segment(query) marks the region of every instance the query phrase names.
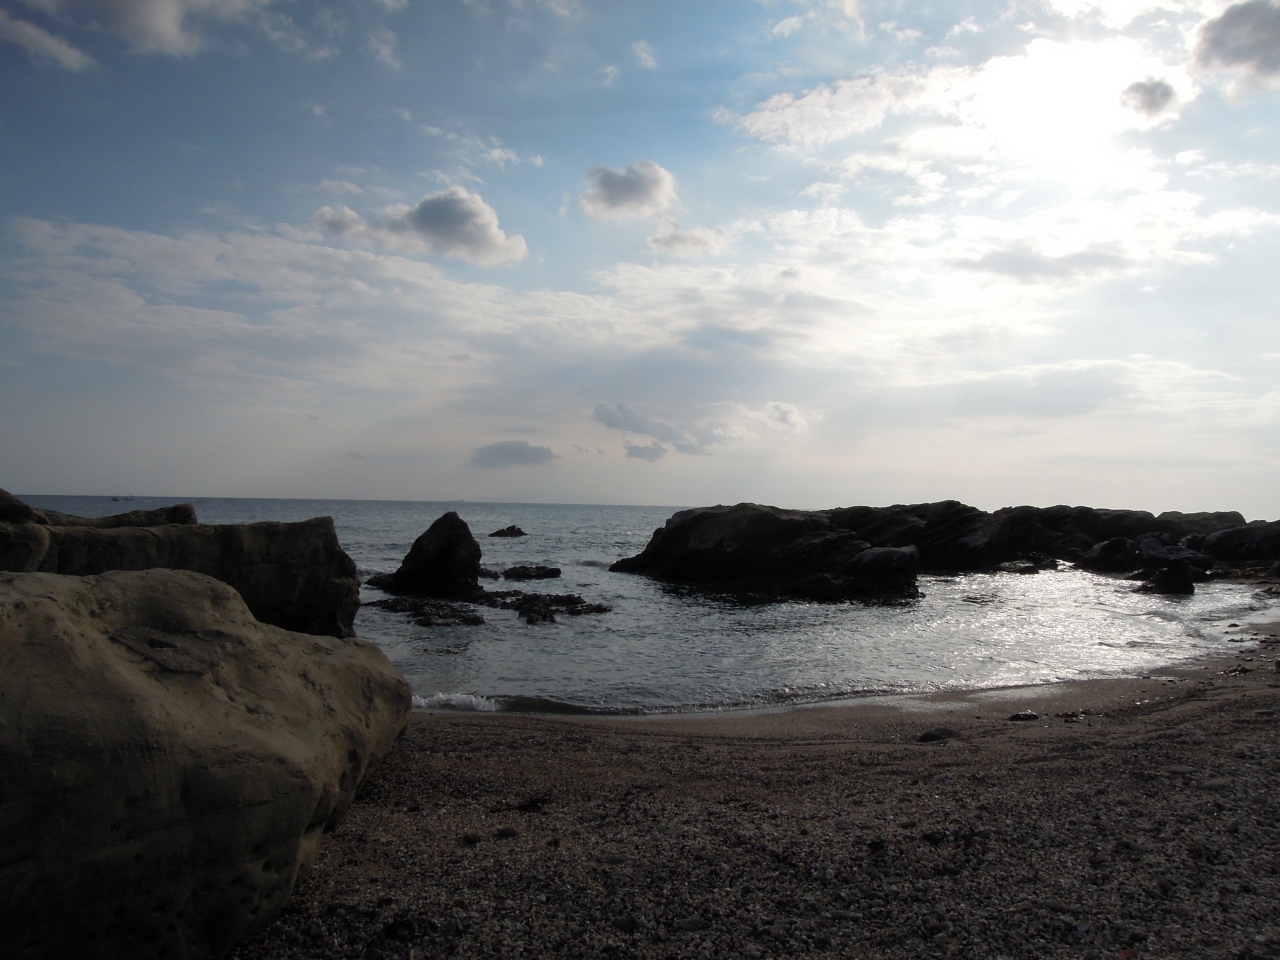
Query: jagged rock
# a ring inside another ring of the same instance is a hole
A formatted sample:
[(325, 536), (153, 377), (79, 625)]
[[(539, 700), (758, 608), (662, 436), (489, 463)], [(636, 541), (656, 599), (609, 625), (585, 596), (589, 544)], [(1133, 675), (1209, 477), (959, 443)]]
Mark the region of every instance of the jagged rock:
[(562, 575), (560, 568), (541, 565), (517, 565), (504, 570), (502, 576), (506, 579), (520, 581), (525, 580), (558, 578)]
[(646, 574), (660, 580), (770, 596), (787, 596), (829, 601), (871, 596), (916, 597), (916, 573), (919, 555), (915, 547), (873, 547), (864, 540), (820, 514), (745, 503), (680, 511), (655, 533), (642, 554), (613, 563), (611, 571)]
[(411, 696), (408, 686), (374, 644), (290, 632), (256, 621), (237, 591), (211, 578), (186, 571), (148, 570), (79, 578), (37, 573), (0, 575), (0, 792), (0, 957), (74, 957), (86, 960), (223, 957), (242, 939), (270, 922), (315, 857), (322, 833), (340, 818), (371, 765), (387, 751), (407, 720)]
[(518, 525), (510, 525), (506, 527), (495, 531), (489, 534), (488, 537), (509, 538), (514, 538), (523, 537), (527, 535)]
[(573, 616), (611, 612), (612, 608), (606, 604), (589, 602), (578, 595), (530, 594), (513, 590), (514, 595), (505, 597), (495, 603), (499, 608), (513, 610), (528, 624), (557, 623), (555, 613), (560, 612)]
[(481, 549), (466, 523), (456, 512), (450, 511), (437, 519), (414, 543), (398, 569), (392, 574), (369, 578), (369, 584), (392, 593), (428, 596), (449, 599), (465, 599), (482, 592), (479, 585)]
[(1002, 572), (1021, 574), (1035, 574), (1039, 572), (1041, 568), (1036, 562), (1027, 560), (1016, 560), (1014, 561), (1007, 561), (997, 565), (997, 569)]
[(325, 517), (295, 523), (269, 522), (229, 525), (171, 524), (149, 527), (120, 526), (102, 527), (79, 524), (0, 524), (0, 567), (10, 570), (47, 572), (73, 576), (97, 575), (111, 570), (180, 569), (206, 574), (237, 589), (257, 619), (292, 631), (350, 637), (359, 599), (359, 583), (354, 562), (340, 547), (332, 519)]

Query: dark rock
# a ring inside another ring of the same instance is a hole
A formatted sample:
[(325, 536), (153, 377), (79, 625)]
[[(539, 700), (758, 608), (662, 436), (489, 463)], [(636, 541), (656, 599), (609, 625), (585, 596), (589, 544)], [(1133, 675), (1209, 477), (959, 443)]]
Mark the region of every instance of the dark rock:
[(509, 826), (505, 826), (498, 829), (495, 833), (495, 837), (499, 839), (512, 839), (519, 836), (519, 832), (516, 828)]
[(414, 623), (423, 627), (446, 626), (478, 626), (486, 623), (485, 618), (472, 606), (468, 604), (422, 597), (395, 596), (369, 602), (366, 606), (379, 608), (398, 613), (407, 613), (414, 617)]
[(1116, 537), (1097, 544), (1091, 548), (1077, 562), (1077, 566), (1083, 569), (1099, 572), (1126, 572), (1138, 566), (1138, 554), (1133, 541), (1124, 537)]
[(1160, 570), (1150, 579), (1135, 588), (1136, 592), (1169, 595), (1194, 595), (1195, 588), (1190, 565), (1184, 560), (1175, 560)]
[(502, 576), (500, 572), (481, 566), (478, 572), (478, 576), (481, 578), (493, 580), (500, 580)]
[(151, 527), (165, 525), (194, 525), (198, 523), (194, 506), (186, 503), (150, 510), (140, 510), (98, 518), (85, 518), (49, 510), (37, 511), (48, 525), (58, 527), (67, 526), (109, 529), (124, 527)]
[(1034, 721), (1039, 719), (1039, 715), (1033, 711), (1025, 709), (1008, 716), (1008, 720), (1013, 721)]
[(437, 519), (414, 543), (396, 572), (384, 577), (370, 578), (369, 585), (394, 593), (460, 599), (472, 597), (481, 592), (479, 585), (481, 550), (467, 525), (456, 512), (450, 511)]
[(665, 581), (771, 596), (786, 596), (832, 602), (860, 597), (915, 597), (918, 553), (913, 547), (874, 549), (866, 542), (821, 514), (744, 503), (731, 507), (721, 506), (680, 511), (656, 532), (642, 554), (616, 562), (611, 571), (646, 574)]
[(526, 623), (532, 625), (557, 622), (554, 614), (561, 612), (574, 616), (610, 612), (612, 608), (605, 604), (588, 602), (579, 595), (527, 594), (516, 591), (511, 595), (500, 598), (492, 597), (487, 602), (502, 609), (515, 610)]
[(1035, 574), (1040, 572), (1040, 567), (1035, 561), (1021, 560), (1015, 560), (1013, 561), (1006, 561), (997, 565), (997, 569), (1001, 572), (1020, 574)]
[(152, 569), (79, 577), (27, 572), (0, 575), (0, 791), (0, 957), (225, 957), (241, 939), (268, 925), (317, 856), (323, 834), (338, 823), (371, 767), (388, 751), (410, 715), (411, 690), (379, 649), (356, 639), (304, 636), (259, 622), (236, 591), (209, 577), (186, 571)]
[(935, 742), (958, 737), (960, 733), (954, 729), (943, 727), (939, 727), (924, 732), (916, 737), (917, 742), (926, 743), (931, 742)]
[(561, 576), (560, 568), (541, 565), (518, 565), (506, 569), (501, 575), (506, 579), (520, 581), (557, 578)]
[(489, 534), (488, 537), (511, 538), (523, 537), (527, 535), (518, 525), (510, 525), (506, 527), (495, 531)]
[(14, 524), (38, 523), (37, 512), (23, 501), (4, 490), (0, 488), (0, 523)]
[(359, 605), (359, 583), (354, 563), (339, 545), (331, 517), (292, 523), (270, 522), (230, 525), (170, 524), (148, 527), (119, 526), (101, 527), (79, 524), (0, 524), (0, 566), (9, 570), (91, 576), (114, 570), (174, 569), (203, 573), (236, 588), (258, 620), (293, 631), (341, 637), (353, 635), (352, 624)]
[(1280, 521), (1268, 522), (1259, 521), (1231, 529), (1210, 533), (1204, 539), (1200, 547), (1203, 552), (1218, 560), (1259, 563), (1280, 560)]
[(0, 490), (0, 522), (13, 524), (32, 523), (48, 526), (76, 526), (103, 529), (122, 527), (147, 527), (171, 524), (193, 525), (198, 523), (194, 508), (191, 504), (179, 504), (152, 510), (141, 510), (99, 518), (85, 518), (50, 510), (33, 508), (4, 490)]

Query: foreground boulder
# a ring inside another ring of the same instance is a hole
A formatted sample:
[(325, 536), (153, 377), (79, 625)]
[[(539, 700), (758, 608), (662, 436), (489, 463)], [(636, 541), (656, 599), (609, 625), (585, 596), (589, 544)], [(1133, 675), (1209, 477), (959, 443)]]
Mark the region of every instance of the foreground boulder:
[(293, 631), (342, 637), (353, 635), (353, 621), (359, 605), (359, 582), (355, 565), (339, 544), (332, 519), (323, 517), (295, 523), (272, 522), (220, 525), (170, 523), (158, 526), (97, 526), (79, 523), (0, 523), (0, 569), (21, 572), (44, 572), (75, 576), (97, 575), (111, 570), (180, 569), (206, 574), (238, 590), (257, 620)]
[(185, 571), (150, 570), (77, 578), (46, 574), (0, 574), (0, 843), (0, 957), (39, 958), (219, 958), (273, 917), (315, 857), (322, 833), (340, 819), (369, 769), (390, 747), (407, 720), (411, 698), (408, 686), (377, 647), (361, 641), (293, 633), (256, 621), (237, 591), (209, 577)]
[(415, 542), (395, 573), (368, 578), (370, 585), (392, 593), (452, 599), (467, 599), (483, 592), (478, 583), (481, 572), (481, 549), (465, 521), (453, 510), (440, 516)]
[(642, 554), (616, 562), (610, 571), (646, 574), (660, 580), (763, 595), (833, 601), (865, 597), (916, 597), (916, 572), (919, 554), (914, 547), (872, 548), (870, 544), (818, 514), (746, 503), (677, 512), (656, 532)]

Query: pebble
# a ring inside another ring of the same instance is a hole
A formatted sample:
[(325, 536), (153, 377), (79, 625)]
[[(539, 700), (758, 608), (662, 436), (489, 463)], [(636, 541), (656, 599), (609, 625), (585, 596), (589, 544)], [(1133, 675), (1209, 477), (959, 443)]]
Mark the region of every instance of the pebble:
[(1039, 719), (1039, 715), (1033, 711), (1026, 709), (1017, 712), (1009, 716), (1007, 720), (1014, 721), (1034, 721)]

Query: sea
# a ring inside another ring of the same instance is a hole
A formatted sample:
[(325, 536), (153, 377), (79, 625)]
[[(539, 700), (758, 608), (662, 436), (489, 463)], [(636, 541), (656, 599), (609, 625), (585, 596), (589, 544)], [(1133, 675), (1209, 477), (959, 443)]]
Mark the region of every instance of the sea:
[[(481, 544), (484, 566), (498, 570), (521, 563), (560, 567), (561, 578), (515, 584), (481, 581), (493, 589), (517, 587), (530, 592), (569, 593), (612, 607), (608, 613), (558, 617), (558, 622), (530, 626), (511, 611), (479, 607), (487, 622), (477, 626), (417, 627), (408, 615), (362, 605), (355, 622), (357, 635), (380, 646), (413, 687), (417, 707), (461, 710), (633, 714), (763, 709), (846, 700), (873, 695), (993, 688), (1092, 678), (1142, 676), (1179, 662), (1239, 649), (1240, 632), (1227, 627), (1274, 620), (1276, 599), (1244, 583), (1206, 582), (1190, 598), (1137, 594), (1130, 582), (1067, 568), (1030, 575), (991, 573), (920, 577), (921, 598), (909, 602), (824, 604), (790, 601), (744, 605), (731, 597), (672, 587), (637, 575), (608, 572), (613, 561), (639, 553), (677, 507), (396, 501), (50, 496), (22, 496), (31, 505), (91, 517), (190, 501), (205, 524), (333, 517), (343, 549), (356, 561), (361, 578), (395, 570), (415, 539), (442, 513), (457, 511)], [(522, 538), (489, 538), (488, 533), (514, 523), (528, 533)], [(384, 595), (366, 586), (361, 597), (367, 603)]]

